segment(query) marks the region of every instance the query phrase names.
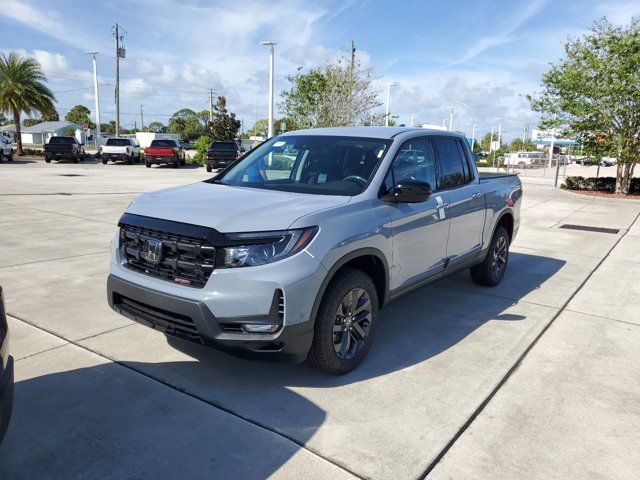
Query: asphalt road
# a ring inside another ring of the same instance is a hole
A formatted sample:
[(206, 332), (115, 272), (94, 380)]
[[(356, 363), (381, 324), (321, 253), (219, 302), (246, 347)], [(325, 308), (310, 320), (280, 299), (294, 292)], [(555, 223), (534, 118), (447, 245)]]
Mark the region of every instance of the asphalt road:
[[(5, 442), (0, 447), (0, 479), (140, 478), (422, 478), (637, 478), (640, 466), (637, 448), (640, 425), (640, 232), (639, 203), (596, 199), (554, 190), (546, 185), (526, 183), (521, 229), (513, 247), (504, 283), (495, 288), (478, 287), (463, 273), (418, 290), (382, 311), (376, 341), (366, 361), (355, 371), (343, 377), (327, 377), (305, 366), (243, 360), (195, 345), (166, 340), (163, 335), (112, 313), (106, 302), (108, 251), (120, 215), (136, 193), (207, 179), (204, 168), (145, 168), (141, 165), (49, 164), (25, 160), (0, 164), (0, 283), (5, 291), (11, 331), (11, 350), (16, 359), (15, 410)], [(615, 234), (560, 229), (564, 223), (621, 229)]]

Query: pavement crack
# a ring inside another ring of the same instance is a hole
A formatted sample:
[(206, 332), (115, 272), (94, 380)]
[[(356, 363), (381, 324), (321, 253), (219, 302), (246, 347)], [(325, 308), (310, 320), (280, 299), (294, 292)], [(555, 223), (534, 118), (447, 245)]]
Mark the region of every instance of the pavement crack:
[(427, 467), (419, 478), (422, 480), (427, 478), (436, 466), (444, 457), (475, 420), (483, 411), (489, 403), (507, 382), (512, 375), (520, 366), (529, 353), (554, 323), (561, 314), (566, 310), (568, 305), (573, 299), (582, 289), (593, 275), (609, 257), (613, 251), (627, 234), (633, 225), (637, 222), (640, 217), (639, 212), (629, 227), (616, 241), (607, 252), (605, 256), (597, 263), (593, 269), (579, 285), (532, 341), (496, 385), (444, 447)]

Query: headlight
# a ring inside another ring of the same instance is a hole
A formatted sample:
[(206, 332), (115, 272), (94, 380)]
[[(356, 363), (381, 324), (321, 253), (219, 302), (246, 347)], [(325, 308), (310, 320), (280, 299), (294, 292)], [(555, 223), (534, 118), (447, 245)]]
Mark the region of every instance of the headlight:
[(314, 237), (318, 230), (317, 226), (303, 229), (283, 231), (248, 233), (226, 234), (231, 240), (242, 241), (247, 240), (246, 244), (224, 247), (223, 268), (229, 268), (255, 266), (271, 263), (288, 257), (297, 253), (306, 247)]

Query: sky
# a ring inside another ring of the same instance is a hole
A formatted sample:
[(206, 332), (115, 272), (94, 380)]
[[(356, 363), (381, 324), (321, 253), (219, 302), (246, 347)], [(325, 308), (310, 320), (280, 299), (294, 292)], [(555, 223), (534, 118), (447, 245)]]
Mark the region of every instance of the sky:
[(275, 41), (275, 98), (289, 86), (286, 77), (301, 68), (309, 69), (349, 54), (349, 43), (354, 40), (358, 62), (374, 71), (381, 104), (378, 113), (384, 113), (387, 83), (396, 83), (391, 92), (391, 111), (399, 123), (409, 125), (413, 116), (416, 122), (438, 124), (447, 123), (453, 106), (453, 128), (469, 134), (475, 124), (477, 137), (501, 124), (505, 139), (521, 136), (525, 124), (535, 129), (538, 120), (524, 96), (539, 91), (541, 75), (562, 56), (564, 41), (586, 34), (595, 19), (605, 16), (614, 24), (629, 24), (631, 17), (640, 17), (640, 1), (619, 0), (601, 1), (443, 1), (325, 0), (275, 0), (265, 1), (177, 0), (81, 1), (59, 0), (0, 0), (0, 52), (33, 56), (40, 62), (57, 100), (56, 106), (61, 117), (77, 103), (94, 110), (92, 62), (87, 50), (98, 51), (98, 71), (102, 123), (114, 119), (115, 50), (112, 26), (119, 23), (127, 52), (120, 64), (121, 92), (121, 124), (127, 128), (140, 127), (140, 109), (143, 104), (145, 125), (155, 120), (166, 124), (172, 113), (184, 107), (198, 111), (209, 108), (209, 88), (227, 98), (228, 106), (249, 129), (256, 119), (267, 117), (269, 50), (258, 42)]

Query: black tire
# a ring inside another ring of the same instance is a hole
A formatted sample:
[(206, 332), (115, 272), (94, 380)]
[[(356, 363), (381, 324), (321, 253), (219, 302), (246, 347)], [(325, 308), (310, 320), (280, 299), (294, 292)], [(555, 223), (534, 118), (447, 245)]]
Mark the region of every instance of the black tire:
[[(315, 368), (326, 373), (337, 375), (345, 374), (358, 366), (367, 354), (374, 338), (378, 308), (378, 300), (376, 288), (371, 278), (360, 270), (345, 268), (336, 274), (327, 288), (321, 301), (315, 321), (313, 342), (307, 360)], [(360, 315), (353, 315), (360, 309)]]
[(502, 280), (505, 274), (508, 263), (509, 251), (509, 236), (507, 230), (502, 226), (498, 226), (495, 231), (487, 254), (483, 262), (471, 268), (470, 273), (474, 282), (480, 285), (493, 287), (498, 285)]
[(0, 163), (2, 163), (3, 157), (3, 152), (0, 148)]
[(51, 158), (49, 158), (45, 157), (45, 162), (47, 163), (51, 163)]
[(13, 160), (13, 154), (14, 156), (13, 150), (11, 150), (7, 160), (10, 162), (14, 161)]
[(145, 162), (146, 169), (147, 168), (151, 168), (151, 163), (147, 162)]
[(79, 155), (80, 154), (76, 153), (74, 158), (73, 159), (73, 163), (78, 163), (79, 159)]
[(108, 163), (108, 159), (106, 158), (102, 158), (101, 160), (102, 164), (106, 165)]
[(173, 168), (179, 168), (180, 164), (180, 160), (179, 159), (175, 159), (172, 163)]
[(206, 171), (208, 172), (212, 172), (212, 168), (211, 165), (207, 164), (206, 167)]
[(133, 165), (134, 163), (134, 161), (133, 152), (128, 159), (128, 161), (129, 165)]

